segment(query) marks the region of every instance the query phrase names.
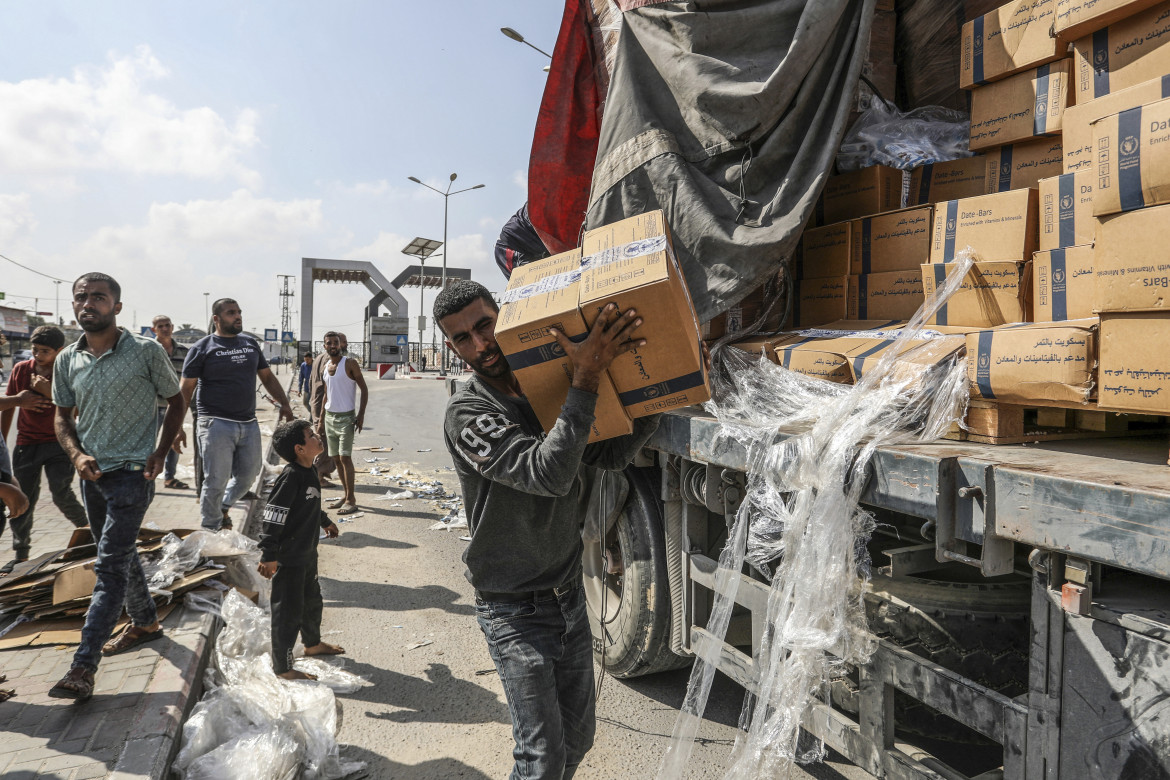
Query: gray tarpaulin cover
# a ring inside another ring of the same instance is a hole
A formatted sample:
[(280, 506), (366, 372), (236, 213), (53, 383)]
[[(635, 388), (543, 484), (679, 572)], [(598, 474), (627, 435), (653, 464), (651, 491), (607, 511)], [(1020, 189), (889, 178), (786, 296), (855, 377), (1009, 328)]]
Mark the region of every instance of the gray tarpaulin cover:
[(656, 208), (664, 209), (700, 320), (705, 321), (736, 304), (791, 256), (828, 174), (842, 136), (865, 53), (876, 0), (711, 0), (647, 5), (625, 11), (604, 115), (585, 227), (593, 228)]

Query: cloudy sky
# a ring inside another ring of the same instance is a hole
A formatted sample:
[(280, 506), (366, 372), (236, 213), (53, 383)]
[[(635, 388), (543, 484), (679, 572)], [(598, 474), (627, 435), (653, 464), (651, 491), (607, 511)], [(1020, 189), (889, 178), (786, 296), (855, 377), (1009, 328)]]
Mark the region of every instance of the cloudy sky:
[[(56, 1), (22, 0), (7, 3), (0, 31), (0, 254), (50, 276), (70, 280), (91, 269), (111, 273), (123, 284), (123, 325), (144, 324), (156, 313), (167, 313), (178, 323), (204, 323), (205, 293), (239, 299), (249, 331), (279, 324), (278, 274), (295, 274), (298, 290), (302, 256), (372, 261), (391, 279), (410, 261), (399, 252), (413, 236), (442, 239), (443, 198), (406, 179), (413, 175), (442, 190), (451, 172), (458, 172), (456, 187), (487, 186), (450, 198), (450, 266), (470, 267), (474, 277), (496, 291), (504, 285), (490, 254), (501, 225), (526, 199), (526, 166), (547, 60), (534, 50), (504, 37), (498, 28), (510, 25), (547, 52), (554, 46), (563, 5), (553, 0), (437, 0), (419, 3), (369, 0)], [(367, 293), (360, 285), (316, 285), (315, 338), (330, 327), (359, 332)], [(0, 259), (0, 287), (11, 306), (54, 310), (57, 288), (51, 280)], [(412, 317), (418, 314), (418, 290), (406, 291)], [(67, 285), (61, 285), (61, 307), (70, 320)]]

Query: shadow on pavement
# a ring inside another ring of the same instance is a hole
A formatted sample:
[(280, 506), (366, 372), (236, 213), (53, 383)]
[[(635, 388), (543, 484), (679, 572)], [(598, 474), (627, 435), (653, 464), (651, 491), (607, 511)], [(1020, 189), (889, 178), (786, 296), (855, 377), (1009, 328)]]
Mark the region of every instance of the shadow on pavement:
[(455, 724), (494, 723), (511, 724), (507, 705), (493, 692), (473, 682), (455, 677), (447, 665), (431, 662), (420, 677), (384, 669), (346, 658), (345, 670), (360, 675), (374, 683), (374, 687), (365, 687), (343, 697), (346, 702), (364, 701), (371, 705), (380, 705), (392, 708), (383, 710), (367, 709), (364, 717), (398, 723), (448, 723)]
[(428, 585), (415, 588), (386, 583), (355, 582), (320, 577), (326, 609), (351, 607), (362, 608), (375, 607), (386, 612), (428, 609), (441, 609), (452, 614), (471, 616), (475, 614), (474, 606), (467, 604), (455, 604), (461, 595), (448, 588), (437, 585)]
[(368, 774), (363, 776), (372, 780), (383, 778), (392, 778), (396, 780), (449, 780), (456, 777), (465, 780), (494, 780), (490, 776), (453, 758), (444, 758), (427, 761), (414, 765), (399, 763), (381, 755), (351, 744), (343, 750), (342, 756), (347, 760), (365, 761), (368, 766)]
[(360, 548), (371, 547), (395, 549), (413, 549), (418, 546), (411, 543), (375, 536), (358, 531), (352, 531), (343, 524), (340, 529), (341, 533), (337, 539), (328, 543), (332, 546), (348, 548)]

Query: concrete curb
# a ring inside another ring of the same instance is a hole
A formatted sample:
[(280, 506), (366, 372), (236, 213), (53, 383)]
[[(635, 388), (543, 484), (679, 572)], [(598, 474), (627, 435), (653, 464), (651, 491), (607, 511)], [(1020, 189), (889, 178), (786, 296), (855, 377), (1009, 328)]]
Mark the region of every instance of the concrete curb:
[(178, 626), (167, 628), (167, 639), (170, 643), (160, 655), (153, 674), (144, 691), (144, 704), (135, 718), (109, 780), (163, 780), (169, 776), (169, 767), (180, 746), (183, 723), (193, 706), (201, 697), (203, 690), (203, 678), (219, 628), (219, 619), (211, 613), (196, 611), (184, 606)]

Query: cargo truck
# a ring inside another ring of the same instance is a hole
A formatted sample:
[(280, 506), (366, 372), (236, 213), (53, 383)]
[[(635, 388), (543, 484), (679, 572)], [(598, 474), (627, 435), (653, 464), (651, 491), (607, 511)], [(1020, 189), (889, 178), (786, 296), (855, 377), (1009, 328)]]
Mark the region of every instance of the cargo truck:
[[(833, 680), (830, 701), (814, 702), (803, 720), (804, 729), (877, 778), (952, 780), (957, 778), (1150, 780), (1170, 778), (1170, 475), (1163, 433), (1142, 437), (1100, 438), (1007, 446), (956, 441), (881, 447), (868, 466), (861, 501), (880, 521), (868, 545), (871, 564), (864, 608), (877, 646), (868, 663)], [(708, 632), (718, 560), (746, 491), (750, 467), (745, 444), (721, 434), (719, 421), (698, 407), (663, 413), (660, 427), (632, 468), (593, 487), (589, 522), (606, 531), (585, 547), (584, 572), (596, 659), (606, 674), (626, 679), (692, 664), (698, 642), (720, 640), (718, 670), (753, 690), (770, 586), (757, 570), (745, 566), (725, 640)], [(533, 221), (554, 252), (555, 219), (588, 209), (586, 228), (657, 206), (677, 215), (690, 207), (678, 202), (702, 190), (683, 183), (701, 154), (688, 154), (684, 134), (675, 132), (675, 147), (657, 131), (637, 127), (636, 143), (617, 138), (632, 113), (620, 100), (670, 101), (637, 89), (661, 77), (663, 43), (647, 30), (683, 36), (680, 48), (703, 52), (709, 89), (673, 90), (679, 111), (658, 110), (669, 130), (720, 103), (720, 72), (735, 80), (765, 57), (746, 43), (725, 59), (736, 67), (725, 72), (702, 25), (742, 19), (746, 3), (673, 4), (630, 20), (616, 20), (613, 4), (569, 1), (537, 130), (529, 186)], [(730, 225), (714, 246), (694, 231), (674, 236), (683, 253), (709, 273), (690, 288), (704, 321), (742, 298), (713, 267), (741, 265), (748, 288), (762, 279), (752, 251), (785, 258), (810, 215), (841, 138), (863, 57), (849, 46), (869, 39), (872, 17), (895, 4), (845, 1), (819, 4), (838, 16), (839, 78), (808, 69), (832, 118), (805, 110), (809, 138), (823, 138), (829, 153), (788, 157), (794, 168), (772, 173), (786, 183), (768, 192), (769, 201), (719, 181), (734, 218), (721, 220), (718, 202), (703, 225), (709, 234)], [(574, 202), (572, 187), (555, 180), (558, 165), (593, 163), (593, 151), (579, 152), (580, 134), (555, 141), (558, 111), (587, 115), (565, 90), (583, 91), (557, 67), (575, 56), (577, 73), (596, 68), (604, 110), (594, 180)], [(766, 165), (767, 132), (741, 143), (743, 167), (721, 168), (746, 179), (748, 164)], [(753, 247), (736, 244), (745, 224), (761, 233), (783, 220), (786, 201), (794, 214), (775, 239)], [(816, 27), (817, 4), (760, 4)], [(770, 116), (777, 126), (809, 107), (797, 97), (788, 110)], [(962, 15), (964, 3), (938, 2), (939, 14)], [(936, 9), (911, 2), (897, 5), (920, 16)], [(1061, 55), (1061, 45), (1040, 43), (1049, 61)], [(807, 182), (808, 193), (783, 190), (792, 182)], [(580, 29), (593, 30), (593, 44), (580, 43)], [(958, 37), (947, 44), (958, 69)], [(775, 73), (790, 64), (781, 52)], [(561, 236), (570, 247), (576, 226)], [(775, 36), (782, 48), (792, 33)]]

